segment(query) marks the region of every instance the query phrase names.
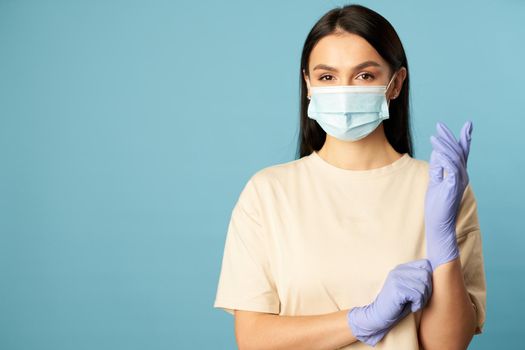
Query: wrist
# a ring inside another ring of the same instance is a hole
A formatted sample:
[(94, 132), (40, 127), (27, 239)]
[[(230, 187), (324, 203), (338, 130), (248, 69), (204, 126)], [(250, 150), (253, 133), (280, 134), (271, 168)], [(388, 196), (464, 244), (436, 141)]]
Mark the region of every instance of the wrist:
[(456, 233), (454, 229), (454, 231), (448, 231), (448, 233), (444, 233), (440, 234), (438, 239), (432, 238), (430, 237), (436, 237), (427, 235), (427, 256), (431, 264), (433, 271), (439, 266), (443, 264), (447, 263), (459, 257), (459, 249), (457, 243)]
[(354, 307), (348, 310), (347, 315), (347, 322), (354, 336), (360, 341), (369, 345), (374, 346), (385, 336), (388, 331), (388, 328), (382, 327), (373, 323), (375, 323), (373, 318), (370, 314), (370, 308), (371, 304), (359, 307)]

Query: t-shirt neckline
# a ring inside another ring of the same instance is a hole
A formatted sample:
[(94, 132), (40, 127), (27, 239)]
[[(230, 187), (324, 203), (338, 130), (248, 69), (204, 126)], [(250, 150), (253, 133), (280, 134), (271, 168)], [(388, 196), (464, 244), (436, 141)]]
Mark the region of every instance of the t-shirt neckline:
[(410, 162), (411, 156), (407, 153), (405, 153), (399, 158), (390, 164), (377, 168), (362, 170), (358, 170), (344, 169), (327, 162), (315, 150), (308, 156), (315, 165), (325, 170), (338, 176), (342, 176), (346, 178), (360, 178), (364, 179), (379, 176), (388, 175), (400, 169)]

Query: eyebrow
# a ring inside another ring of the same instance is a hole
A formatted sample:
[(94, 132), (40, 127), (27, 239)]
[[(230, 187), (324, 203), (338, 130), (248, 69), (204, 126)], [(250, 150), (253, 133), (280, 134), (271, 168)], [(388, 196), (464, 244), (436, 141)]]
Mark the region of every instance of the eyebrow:
[[(369, 60), (359, 64), (352, 68), (355, 70), (359, 70), (369, 66), (375, 66), (379, 67), (381, 66), (378, 62), (370, 60)], [(330, 71), (337, 72), (337, 68), (333, 67), (323, 64), (317, 64), (313, 69), (314, 72), (317, 69), (322, 69)]]

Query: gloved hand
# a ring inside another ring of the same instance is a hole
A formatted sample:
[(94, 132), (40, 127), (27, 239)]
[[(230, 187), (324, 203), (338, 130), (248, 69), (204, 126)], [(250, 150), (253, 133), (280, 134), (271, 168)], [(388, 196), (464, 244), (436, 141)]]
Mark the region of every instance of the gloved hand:
[[(440, 265), (460, 257), (456, 237), (456, 218), (460, 202), (469, 180), (466, 168), (470, 147), (472, 128), (472, 122), (467, 121), (461, 129), (459, 144), (447, 125), (438, 122), (437, 127), (438, 137), (431, 136), (431, 142), (433, 146), (429, 164), (429, 182), (426, 194), (424, 216), (427, 247), (427, 256), (434, 270)], [(443, 173), (444, 168), (447, 172), (445, 177)]]
[(354, 307), (349, 310), (347, 314), (347, 320), (352, 332), (357, 339), (369, 345), (374, 346), (380, 341), (397, 322), (406, 316), (409, 312), (415, 312), (421, 308), (426, 304), (432, 293), (432, 272), (430, 263), (428, 259), (421, 259), (398, 265), (389, 272), (380, 292), (372, 303), (361, 307)]

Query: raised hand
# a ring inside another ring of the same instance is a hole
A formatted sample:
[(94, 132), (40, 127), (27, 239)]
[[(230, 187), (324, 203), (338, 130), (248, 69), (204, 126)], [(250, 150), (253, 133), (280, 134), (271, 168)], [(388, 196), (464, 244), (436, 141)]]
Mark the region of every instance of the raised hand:
[[(434, 271), (438, 266), (460, 257), (456, 237), (456, 219), (459, 206), (464, 192), (469, 182), (467, 170), (467, 163), (470, 147), (472, 128), (472, 121), (467, 121), (461, 129), (459, 143), (447, 126), (441, 123), (437, 123), (437, 135), (430, 138), (433, 148), (430, 158), (429, 167), (429, 181), (425, 199), (425, 228), (427, 243), (427, 255)], [(443, 171), (446, 170), (446, 176)]]
[(372, 303), (361, 307), (355, 307), (349, 310), (347, 317), (348, 324), (357, 339), (369, 345), (374, 346), (382, 339), (395, 324), (411, 312), (415, 312), (420, 309), (426, 304), (432, 293), (432, 271), (430, 263), (428, 259), (421, 259), (402, 264), (397, 266), (389, 272), (380, 292)]

